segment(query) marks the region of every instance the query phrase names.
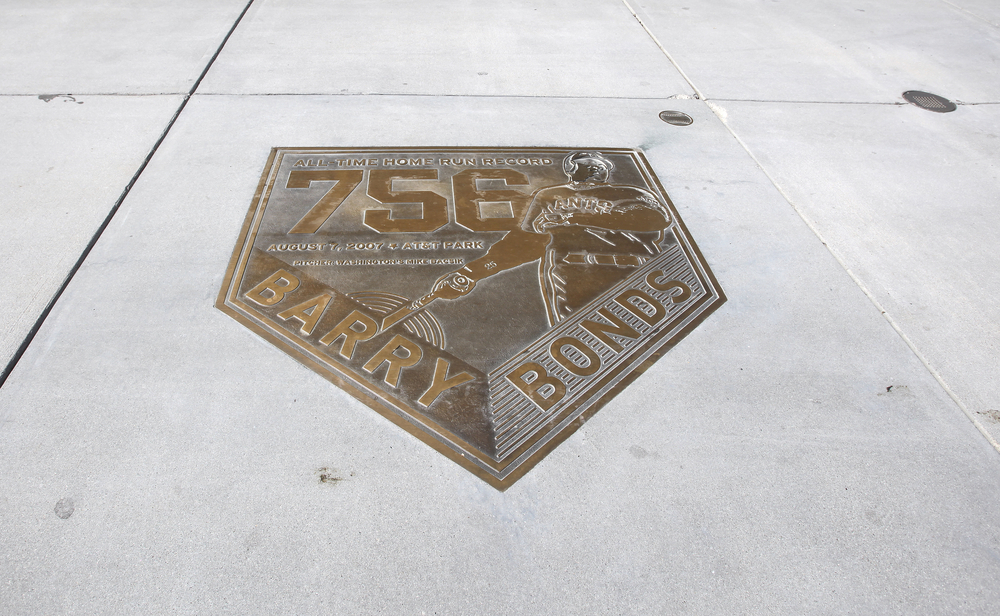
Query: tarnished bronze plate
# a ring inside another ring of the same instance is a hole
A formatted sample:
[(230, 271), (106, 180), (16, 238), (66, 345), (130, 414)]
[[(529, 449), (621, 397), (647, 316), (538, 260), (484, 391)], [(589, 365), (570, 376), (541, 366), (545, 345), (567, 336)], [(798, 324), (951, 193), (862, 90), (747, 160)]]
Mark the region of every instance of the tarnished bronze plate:
[(225, 277), (216, 306), (500, 490), (509, 486), (725, 300), (720, 288), (643, 155), (635, 150), (604, 148), (275, 148), (270, 156)]

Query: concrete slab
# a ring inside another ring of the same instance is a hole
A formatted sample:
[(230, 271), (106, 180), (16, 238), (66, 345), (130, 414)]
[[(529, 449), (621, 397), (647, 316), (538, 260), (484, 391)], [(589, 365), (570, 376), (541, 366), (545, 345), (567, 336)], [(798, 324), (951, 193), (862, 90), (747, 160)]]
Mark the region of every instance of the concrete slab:
[(1000, 30), (941, 0), (865, 0), (849, 3), (824, 0), (796, 3), (695, 0), (627, 0), (707, 99), (798, 101), (899, 102), (902, 91), (922, 90), (969, 102), (1000, 101)]
[(30, 0), (8, 0), (0, 14), (0, 56), (4, 64), (4, 77), (0, 85), (0, 94), (36, 94), (185, 93), (189, 91), (245, 6), (247, 0), (149, 0), (141, 2), (122, 0), (98, 0), (83, 3), (72, 0), (58, 0), (41, 3)]
[(4, 172), (0, 174), (0, 194), (4, 195), (0, 218), (0, 275), (4, 281), (0, 292), (0, 365), (5, 367), (153, 146), (182, 100), (181, 96), (138, 97), (102, 96), (53, 97), (46, 100), (38, 97), (0, 97), (0, 113), (5, 119), (4, 148), (0, 155)]
[[(995, 580), (1000, 570), (1000, 459), (715, 117), (699, 101), (494, 99), (479, 97), (255, 97), (195, 96), (0, 395), (0, 512), (6, 527), (0, 539), (0, 604), (5, 612), (426, 613), (620, 613), (990, 613), (1000, 596)], [(445, 145), (642, 145), (730, 299), (724, 306), (510, 490), (497, 492), (226, 317), (212, 304), (263, 164), (272, 145)], [(695, 117), (690, 127), (668, 126), (656, 118), (667, 104)]]
[(721, 107), (723, 115), (775, 179), (893, 319), (994, 438), (1000, 439), (1000, 385), (996, 378), (997, 358), (1000, 354), (1000, 274), (997, 270), (995, 230), (1000, 223), (995, 199), (1000, 190), (998, 139), (999, 107), (995, 105), (965, 106), (950, 114), (931, 113), (914, 107), (803, 105), (770, 105), (730, 102)]
[(333, 11), (323, 0), (310, 0), (293, 3), (259, 1), (254, 4), (199, 90), (204, 93), (284, 93), (478, 95), (657, 97), (693, 93), (619, 0), (560, 1), (543, 3), (513, 2), (480, 4), (452, 0), (418, 3), (399, 1), (373, 3), (356, 0), (338, 3)]
[(1000, 7), (990, 0), (943, 0), (946, 2), (984, 20), (992, 25), (1000, 27)]

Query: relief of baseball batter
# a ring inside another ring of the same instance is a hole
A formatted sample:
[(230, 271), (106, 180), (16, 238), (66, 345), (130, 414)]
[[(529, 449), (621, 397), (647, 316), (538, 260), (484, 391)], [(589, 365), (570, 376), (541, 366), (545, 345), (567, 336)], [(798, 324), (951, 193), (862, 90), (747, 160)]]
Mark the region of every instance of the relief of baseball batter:
[(563, 160), (563, 169), (569, 179), (567, 183), (540, 189), (534, 194), (520, 225), (494, 244), (486, 255), (437, 280), (429, 294), (415, 301), (406, 312), (420, 309), (435, 299), (454, 299), (472, 292), (478, 281), (531, 261), (540, 260), (539, 280), (551, 327), (585, 305), (659, 252), (665, 229), (670, 223), (669, 211), (654, 194), (636, 186), (611, 184), (608, 179), (615, 165), (599, 152), (573, 152)]

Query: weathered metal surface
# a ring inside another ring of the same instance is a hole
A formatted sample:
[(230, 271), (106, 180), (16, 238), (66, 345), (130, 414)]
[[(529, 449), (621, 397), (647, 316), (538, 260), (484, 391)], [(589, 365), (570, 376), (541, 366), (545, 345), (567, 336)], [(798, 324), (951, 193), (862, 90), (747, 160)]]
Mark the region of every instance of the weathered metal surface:
[(956, 104), (948, 99), (936, 94), (920, 91), (906, 91), (902, 95), (905, 100), (914, 105), (923, 109), (939, 113), (946, 113), (955, 111), (957, 108)]
[(689, 115), (679, 111), (669, 110), (664, 110), (659, 113), (658, 116), (663, 122), (678, 126), (688, 126), (692, 124), (693, 120)]
[(216, 305), (348, 392), (501, 490), (508, 487), (725, 300), (720, 288), (641, 152), (623, 149), (586, 150), (550, 148), (274, 148), (236, 246)]

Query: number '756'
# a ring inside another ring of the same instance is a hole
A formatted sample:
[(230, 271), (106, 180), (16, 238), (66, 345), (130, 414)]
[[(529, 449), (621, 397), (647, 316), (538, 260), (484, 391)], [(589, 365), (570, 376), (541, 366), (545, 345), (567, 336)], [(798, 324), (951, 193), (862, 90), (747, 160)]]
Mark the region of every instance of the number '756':
[[(527, 186), (529, 182), (524, 174), (512, 169), (466, 169), (452, 177), (455, 222), (473, 231), (505, 231), (518, 227), (531, 195), (511, 188), (480, 190), (477, 185), (478, 179), (503, 180), (506, 186)], [(393, 191), (393, 180), (438, 180), (438, 169), (380, 169), (368, 171), (367, 196), (382, 204), (421, 204), (422, 212), (420, 218), (394, 218), (392, 208), (368, 208), (364, 210), (363, 221), (365, 225), (381, 233), (406, 233), (435, 231), (449, 222), (448, 199), (434, 191)], [(286, 187), (309, 189), (314, 182), (333, 182), (326, 194), (289, 230), (290, 234), (313, 234), (322, 226), (364, 179), (364, 170), (291, 170)], [(482, 218), (479, 205), (484, 202), (510, 202), (513, 217)]]

